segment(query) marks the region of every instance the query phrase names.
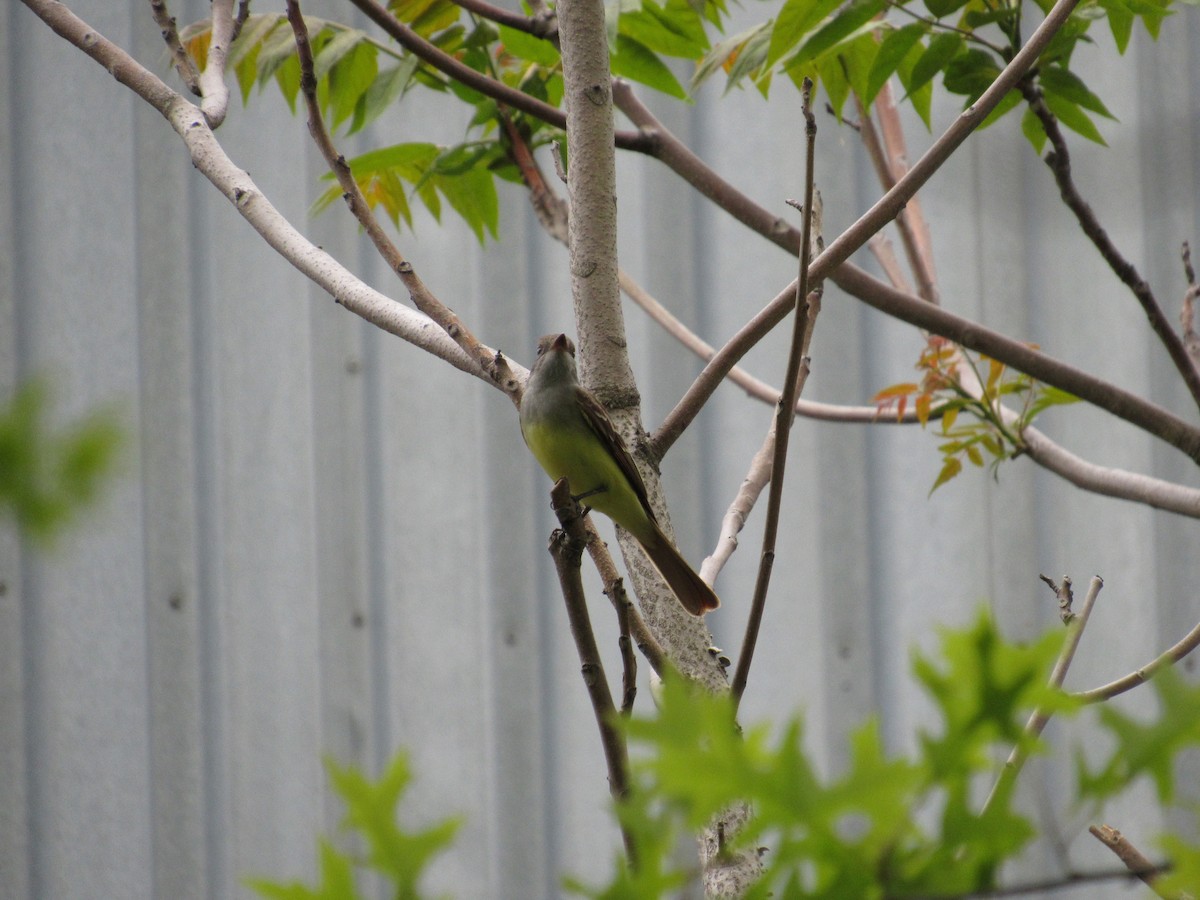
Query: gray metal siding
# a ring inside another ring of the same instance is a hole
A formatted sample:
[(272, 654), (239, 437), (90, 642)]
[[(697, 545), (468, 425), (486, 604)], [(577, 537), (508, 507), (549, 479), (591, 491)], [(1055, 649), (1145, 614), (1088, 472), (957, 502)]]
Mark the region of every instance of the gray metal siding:
[[(317, 833), (334, 830), (341, 815), (322, 768), (322, 754), (374, 770), (404, 746), (417, 774), (405, 810), (417, 822), (466, 815), (456, 846), (432, 872), (431, 887), (465, 898), (555, 896), (563, 872), (598, 878), (619, 843), (607, 813), (604, 767), (544, 545), (551, 526), (545, 481), (522, 445), (511, 405), (500, 394), (353, 318), (269, 251), (191, 166), (163, 120), (14, 3), (0, 8), (0, 229), (0, 392), (37, 372), (52, 376), (65, 417), (114, 403), (130, 433), (122, 470), (101, 504), (49, 551), (19, 544), (7, 525), (0, 538), (0, 898), (245, 896), (244, 877), (312, 877)], [(938, 622), (963, 623), (985, 602), (1014, 634), (1031, 634), (1054, 621), (1054, 605), (1036, 573), (1107, 582), (1068, 684), (1089, 687), (1143, 664), (1197, 620), (1198, 523), (1082, 493), (1022, 460), (1003, 467), (999, 485), (973, 470), (927, 499), (939, 463), (933, 438), (916, 430), (798, 422), (795, 429), (775, 590), (743, 709), (748, 720), (804, 710), (809, 745), (823, 767), (841, 766), (847, 730), (876, 713), (891, 747), (905, 749), (933, 712), (907, 676), (911, 646), (934, 647)], [(1049, 173), (1007, 121), (972, 139), (921, 196), (933, 230), (943, 303), (1196, 418), (1133, 300), (1116, 286), (1059, 201)], [(1079, 184), (1173, 315), (1182, 294), (1178, 242), (1200, 243), (1200, 19), (1189, 9), (1167, 24), (1160, 44), (1136, 39), (1125, 62), (1093, 66), (1087, 80), (1124, 122), (1107, 152), (1071, 139)], [(697, 199), (656, 162), (619, 158), (622, 264), (718, 345), (793, 276), (796, 263)], [(503, 242), (481, 249), (449, 212), (441, 229), (425, 217), (400, 243), (423, 277), (486, 341), (528, 364), (536, 334), (571, 325), (565, 253), (537, 230), (518, 190), (503, 190)], [(246, 113), (236, 104), (220, 134), (231, 154), (302, 229), (382, 290), (406, 299), (341, 209), (307, 219), (321, 169), (304, 131), (271, 87)], [(707, 161), (771, 209), (801, 192), (798, 103), (781, 84), (769, 105), (748, 91), (699, 109), (656, 105)], [(700, 561), (772, 413), (725, 386), (662, 465), (682, 550)], [(909, 379), (921, 338), (831, 289), (817, 327), (809, 397), (860, 404), (882, 385)], [(1110, 417), (1077, 407), (1053, 414), (1044, 429), (1089, 460), (1197, 483), (1191, 463)], [(853, 135), (822, 116), (817, 163), (828, 236), (849, 224), (877, 194)], [(632, 360), (652, 427), (701, 367), (627, 306)], [(735, 656), (756, 565), (760, 514), (717, 584), (725, 606), (709, 619), (717, 642)], [(90, 1), (72, 5), (99, 30), (157, 65), (161, 42), (144, 6)], [(380, 142), (462, 132), (421, 100), (373, 130)], [(1162, 821), (1142, 788), (1110, 806), (1107, 819), (1147, 847)], [(1064, 799), (1071, 775), (1063, 758), (1030, 768), (1028, 802)], [(1068, 840), (1077, 869), (1113, 863), (1065, 812), (1049, 825)], [(762, 378), (778, 380), (785, 347), (777, 334), (745, 361)], [(611, 618), (589, 575), (600, 638), (618, 672)], [(1049, 844), (1028, 854), (1026, 875), (1055, 871)], [(1053, 724), (1047, 737), (1065, 750), (1077, 728)], [(913, 129), (913, 159), (929, 138)]]

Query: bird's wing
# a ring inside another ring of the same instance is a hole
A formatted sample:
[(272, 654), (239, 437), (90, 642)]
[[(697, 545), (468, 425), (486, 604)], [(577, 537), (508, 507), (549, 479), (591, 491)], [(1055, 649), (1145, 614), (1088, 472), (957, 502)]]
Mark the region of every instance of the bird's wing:
[(602, 442), (612, 450), (612, 454), (651, 519), (658, 522), (649, 502), (647, 491), (641, 476), (623, 440), (605, 410), (596, 398), (583, 387), (577, 388), (580, 408), (588, 425)]

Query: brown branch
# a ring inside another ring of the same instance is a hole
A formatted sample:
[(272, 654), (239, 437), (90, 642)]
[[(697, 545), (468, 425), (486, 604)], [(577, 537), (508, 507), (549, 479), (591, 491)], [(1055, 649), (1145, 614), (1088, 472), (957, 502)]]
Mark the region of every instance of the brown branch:
[(231, 43), (239, 37), (244, 26), (249, 17), (250, 13), (251, 0), (240, 0), (237, 14), (233, 22), (233, 27), (230, 39)]
[[(813, 260), (810, 274), (815, 282), (829, 278), (853, 295), (863, 298), (846, 284), (861, 284), (866, 273), (846, 263), (850, 256), (888, 223), (943, 164), (1027, 72), (1047, 44), (1067, 20), (1079, 0), (1058, 0), (1027, 42), (975, 103), (968, 106), (900, 181)], [(787, 314), (796, 287), (793, 283), (739, 331), (705, 369), (689, 391), (706, 400), (732, 366)], [(798, 252), (799, 238), (794, 229), (775, 227), (763, 220), (764, 215), (777, 220), (747, 200), (733, 214), (741, 221), (790, 252)], [(670, 446), (690, 421), (677, 407), (668, 417), (656, 438), (664, 448)], [(691, 154), (689, 168), (675, 170), (707, 196), (712, 195), (696, 182), (707, 180), (709, 170)], [(1012, 361), (1002, 354), (996, 358), (1013, 365)], [(1200, 432), (1197, 432), (1197, 452), (1200, 456)], [(755, 208), (752, 216), (745, 208), (746, 204)]]
[[(566, 115), (562, 110), (476, 71), (422, 38), (375, 0), (350, 0), (353, 4), (406, 49), (425, 62), (453, 79), (515, 109), (520, 110), (560, 129), (566, 129)], [(624, 149), (645, 151), (647, 140), (637, 132), (617, 131), (615, 135), (615, 145)]]
[(189, 92), (196, 96), (200, 96), (199, 75), (191, 59), (182, 45), (178, 33), (176, 19), (169, 14), (165, 0), (151, 0), (151, 8), (153, 16), (172, 59), (173, 66)]
[(617, 610), (619, 618), (622, 613), (621, 605), (626, 605), (631, 636), (656, 675), (664, 676), (667, 663), (665, 651), (646, 623), (637, 607), (629, 603), (619, 571), (607, 545), (600, 536), (589, 516), (584, 518), (588, 536), (587, 550), (604, 584), (604, 592)]
[(631, 715), (637, 692), (637, 665), (630, 634), (630, 623), (631, 615), (636, 612), (632, 603), (624, 589), (623, 580), (617, 579), (612, 588), (610, 599), (616, 608), (619, 634), (618, 643), (622, 664), (622, 699), (620, 711), (623, 718)]
[[(932, 257), (928, 252), (928, 241), (923, 242), (917, 233), (925, 227), (921, 217), (918, 199), (914, 196), (896, 217), (894, 224), (899, 232), (908, 262), (917, 282), (919, 296), (929, 302), (938, 303), (938, 297), (932, 270)], [(885, 149), (876, 130), (869, 111), (864, 107), (860, 98), (855, 95), (860, 121), (859, 134), (875, 169), (877, 177), (884, 191), (891, 190), (904, 172), (902, 156)], [(880, 100), (883, 96), (882, 89), (875, 105), (876, 111), (881, 114), (883, 110)], [(901, 139), (892, 134), (892, 140)], [(892, 277), (893, 284), (900, 287)]]
[(503, 8), (482, 0), (451, 0), (454, 4), (467, 11), (482, 18), (549, 41), (557, 45), (558, 30), (556, 17), (552, 14), (528, 16)]
[[(59, 36), (85, 54), (164, 117), (183, 142), (196, 169), (203, 174), (271, 248), (344, 307), (361, 318), (468, 373), (479, 377), (478, 367), (427, 317), (367, 286), (321, 248), (314, 246), (274, 207), (245, 171), (229, 158), (198, 108), (61, 3), (50, 0), (22, 0), (26, 6)], [(518, 368), (512, 378), (519, 384), (524, 381), (525, 371)]]
[[(581, 576), (581, 559), (588, 540), (578, 505), (570, 495), (567, 479), (560, 479), (551, 490), (552, 506), (561, 526), (551, 537), (549, 549), (555, 564), (572, 634), (580, 660), (582, 674), (599, 730), (608, 771), (609, 788), (614, 798), (619, 799), (627, 795), (629, 790), (628, 773), (629, 769), (628, 750), (624, 737), (616, 722), (617, 716), (588, 614)], [(622, 828), (627, 853), (632, 864), (636, 865), (636, 850), (632, 835)]]
[(816, 123), (811, 107), (812, 81), (805, 77), (802, 87), (802, 111), (805, 122), (806, 148), (806, 164), (804, 178), (805, 196), (802, 208), (803, 222), (792, 337), (781, 396), (774, 422), (774, 443), (769, 492), (760, 562), (745, 633), (731, 689), (735, 712), (744, 693), (762, 621), (774, 561), (790, 432), (796, 398), (802, 389), (809, 368), (808, 347), (814, 322), (809, 317), (809, 291), (813, 220)]
[(1154, 886), (1158, 876), (1164, 872), (1164, 867), (1154, 864), (1135, 846), (1116, 829), (1106, 825), (1097, 826), (1091, 825), (1088, 831), (1113, 852), (1132, 874), (1145, 883), (1157, 896), (1174, 900), (1191, 900), (1190, 895), (1184, 894), (1167, 895)]
[(397, 274), (408, 291), (414, 305), (440, 326), (479, 367), (480, 371), (496, 385), (503, 386), (513, 403), (519, 403), (519, 379), (515, 378), (504, 356), (485, 347), (454, 312), (444, 305), (426, 286), (384, 231), (362, 193), (344, 156), (338, 152), (325, 125), (317, 96), (317, 83), (314, 73), (314, 60), (307, 28), (297, 0), (287, 0), (287, 15), (294, 34), (301, 71), (301, 90), (307, 103), (309, 131), (326, 162), (337, 178), (347, 205), (366, 232), (390, 269)]
[(1200, 338), (1195, 329), (1195, 308), (1197, 300), (1200, 299), (1200, 286), (1197, 282), (1195, 272), (1191, 263), (1190, 244), (1185, 241), (1182, 246), (1182, 262), (1188, 287), (1185, 292), (1180, 314), (1181, 330), (1184, 346), (1193, 364), (1200, 365)]
[(1081, 195), (1073, 179), (1069, 150), (1056, 118), (1046, 105), (1040, 90), (1029, 81), (1023, 81), (1018, 88), (1042, 125), (1053, 147), (1044, 159), (1053, 174), (1064, 202), (1075, 215), (1081, 228), (1119, 279), (1128, 287), (1140, 304), (1154, 332), (1163, 344), (1196, 404), (1200, 407), (1200, 370), (1186, 348), (1183, 339), (1174, 330), (1163, 312), (1148, 283), (1143, 279), (1134, 265), (1122, 255), (1100, 223), (1094, 211)]
[[(1047, 583), (1055, 593), (1059, 603), (1060, 613), (1067, 628), (1067, 636), (1050, 675), (1048, 683), (1052, 688), (1061, 689), (1103, 583), (1099, 575), (1092, 578), (1081, 610), (1076, 614), (1070, 611), (1073, 598), (1070, 579), (1065, 576), (1060, 586), (1044, 575), (1040, 575), (1041, 580)], [(1028, 758), (1030, 746), (1041, 734), (1050, 720), (1052, 714), (1041, 706), (1033, 711), (1024, 728), (1022, 740), (1014, 746), (989, 794), (982, 807), (981, 816), (986, 813), (998, 797), (1009, 795), (1022, 768)]]
[(1200, 645), (1200, 624), (1197, 624), (1185, 637), (1146, 665), (1108, 684), (1071, 695), (1075, 698), (1089, 704), (1109, 699), (1147, 682), (1164, 667), (1176, 664)]

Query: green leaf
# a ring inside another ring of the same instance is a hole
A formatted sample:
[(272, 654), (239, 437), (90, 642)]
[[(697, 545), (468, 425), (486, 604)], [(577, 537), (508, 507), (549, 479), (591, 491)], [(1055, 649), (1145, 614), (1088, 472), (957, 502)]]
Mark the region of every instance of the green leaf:
[(1048, 138), (1041, 121), (1032, 109), (1027, 108), (1022, 116), (1021, 124), (1022, 132), (1038, 154), (1042, 153)]
[(505, 49), (514, 56), (550, 68), (556, 67), (560, 62), (560, 54), (551, 42), (501, 24), (499, 28), (499, 38)]
[(352, 115), (360, 101), (373, 84), (378, 72), (376, 47), (366, 42), (359, 42), (338, 60), (329, 71), (329, 102), (332, 113), (332, 124), (335, 128)]
[(766, 66), (771, 67), (802, 40), (817, 24), (839, 7), (842, 0), (786, 0), (771, 30), (770, 42), (766, 57)]
[(932, 83), (928, 81), (922, 84), (915, 85), (912, 78), (913, 72), (917, 64), (924, 54), (925, 50), (922, 44), (918, 43), (913, 46), (897, 68), (897, 74), (906, 93), (908, 101), (921, 118), (928, 130), (931, 126)]
[(968, 102), (972, 102), (984, 93), (992, 84), (1000, 73), (1000, 69), (991, 53), (978, 49), (970, 49), (957, 55), (946, 65), (943, 84), (949, 92), (967, 96)]
[(745, 71), (755, 71), (764, 59), (771, 32), (771, 24), (766, 22), (717, 43), (699, 62), (691, 79), (692, 89), (696, 88), (716, 72), (723, 69), (728, 70), (748, 55), (752, 58), (752, 66)]
[(859, 29), (870, 24), (877, 14), (885, 8), (884, 0), (853, 0), (850, 4), (842, 9), (834, 18), (824, 25), (803, 44), (801, 48), (788, 62), (788, 67), (799, 66), (855, 36)]
[(927, 32), (928, 26), (922, 23), (913, 23), (890, 31), (883, 39), (868, 75), (866, 95), (862, 99), (868, 106), (875, 98), (886, 81), (897, 69), (905, 58)]
[(942, 72), (949, 63), (963, 49), (963, 37), (957, 33), (940, 33), (931, 38), (927, 48), (913, 67), (906, 88), (910, 95), (916, 90), (931, 81), (938, 73)]
[(1118, 51), (1121, 55), (1125, 53), (1131, 38), (1135, 15), (1122, 0), (1098, 0), (1098, 5), (1106, 11), (1110, 30)]
[(684, 0), (673, 0), (666, 11), (651, 0), (643, 0), (640, 11), (622, 15), (619, 22), (619, 32), (639, 42), (654, 52), (689, 59), (700, 58), (709, 48), (709, 41), (699, 18)]
[(407, 56), (396, 65), (380, 72), (365, 93), (361, 117), (357, 115), (351, 129), (352, 133), (373, 122), (403, 94), (411, 82), (414, 73), (419, 64), (419, 59), (414, 56)]
[(929, 12), (937, 19), (945, 18), (967, 5), (971, 0), (924, 0), (925, 5)]
[(1109, 111), (1099, 97), (1090, 91), (1079, 77), (1069, 70), (1060, 66), (1050, 65), (1040, 69), (1039, 79), (1044, 92), (1056, 94), (1081, 107), (1115, 121), (1115, 117)]
[(1044, 97), (1046, 105), (1062, 124), (1086, 138), (1103, 146), (1107, 144), (1091, 119), (1078, 105), (1057, 94), (1045, 90)]
[(613, 74), (631, 79), (679, 99), (688, 99), (687, 93), (671, 71), (660, 58), (639, 42), (623, 34), (618, 34), (616, 41), (617, 52), (611, 57), (611, 66)]
[(13, 517), (21, 530), (35, 540), (47, 542), (72, 522), (82, 510), (95, 501), (113, 473), (123, 436), (114, 414), (109, 411), (95, 412), (68, 426), (52, 428), (47, 424), (50, 392), (44, 381), (34, 379), (22, 385), (4, 406), (0, 406), (0, 512)]
[(1022, 102), (1024, 97), (1015, 89), (1009, 91), (985, 118), (980, 124), (979, 129), (981, 130), (988, 127), (997, 121)]
[(945, 457), (943, 465), (938, 475), (929, 492), (930, 495), (941, 486), (947, 483), (961, 473), (962, 469), (962, 461), (955, 456)]
[(319, 50), (314, 45), (314, 76), (319, 80), (327, 76), (335, 65), (368, 38), (364, 32), (353, 29), (342, 29), (334, 32), (332, 37), (321, 45)]
[(1160, 715), (1145, 725), (1127, 716), (1111, 705), (1104, 705), (1098, 712), (1100, 723), (1112, 733), (1116, 743), (1109, 761), (1093, 774), (1080, 758), (1078, 770), (1080, 796), (1103, 799), (1121, 790), (1142, 775), (1148, 775), (1154, 782), (1160, 802), (1173, 801), (1175, 790), (1175, 754), (1200, 743), (1200, 686), (1186, 684), (1173, 667), (1165, 667), (1152, 680), (1160, 705)]

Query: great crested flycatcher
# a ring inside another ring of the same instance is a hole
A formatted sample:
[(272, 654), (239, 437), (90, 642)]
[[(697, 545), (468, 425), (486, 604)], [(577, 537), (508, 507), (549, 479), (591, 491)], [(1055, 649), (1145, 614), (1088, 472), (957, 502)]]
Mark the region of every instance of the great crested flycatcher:
[(579, 384), (573, 342), (564, 334), (542, 336), (537, 345), (538, 357), (531, 370), (519, 409), (521, 433), (534, 456), (552, 479), (567, 478), (573, 495), (604, 514), (635, 537), (688, 612), (698, 616), (720, 605), (717, 595), (688, 564), (661, 529), (650, 506), (645, 485), (618, 432), (598, 400)]

